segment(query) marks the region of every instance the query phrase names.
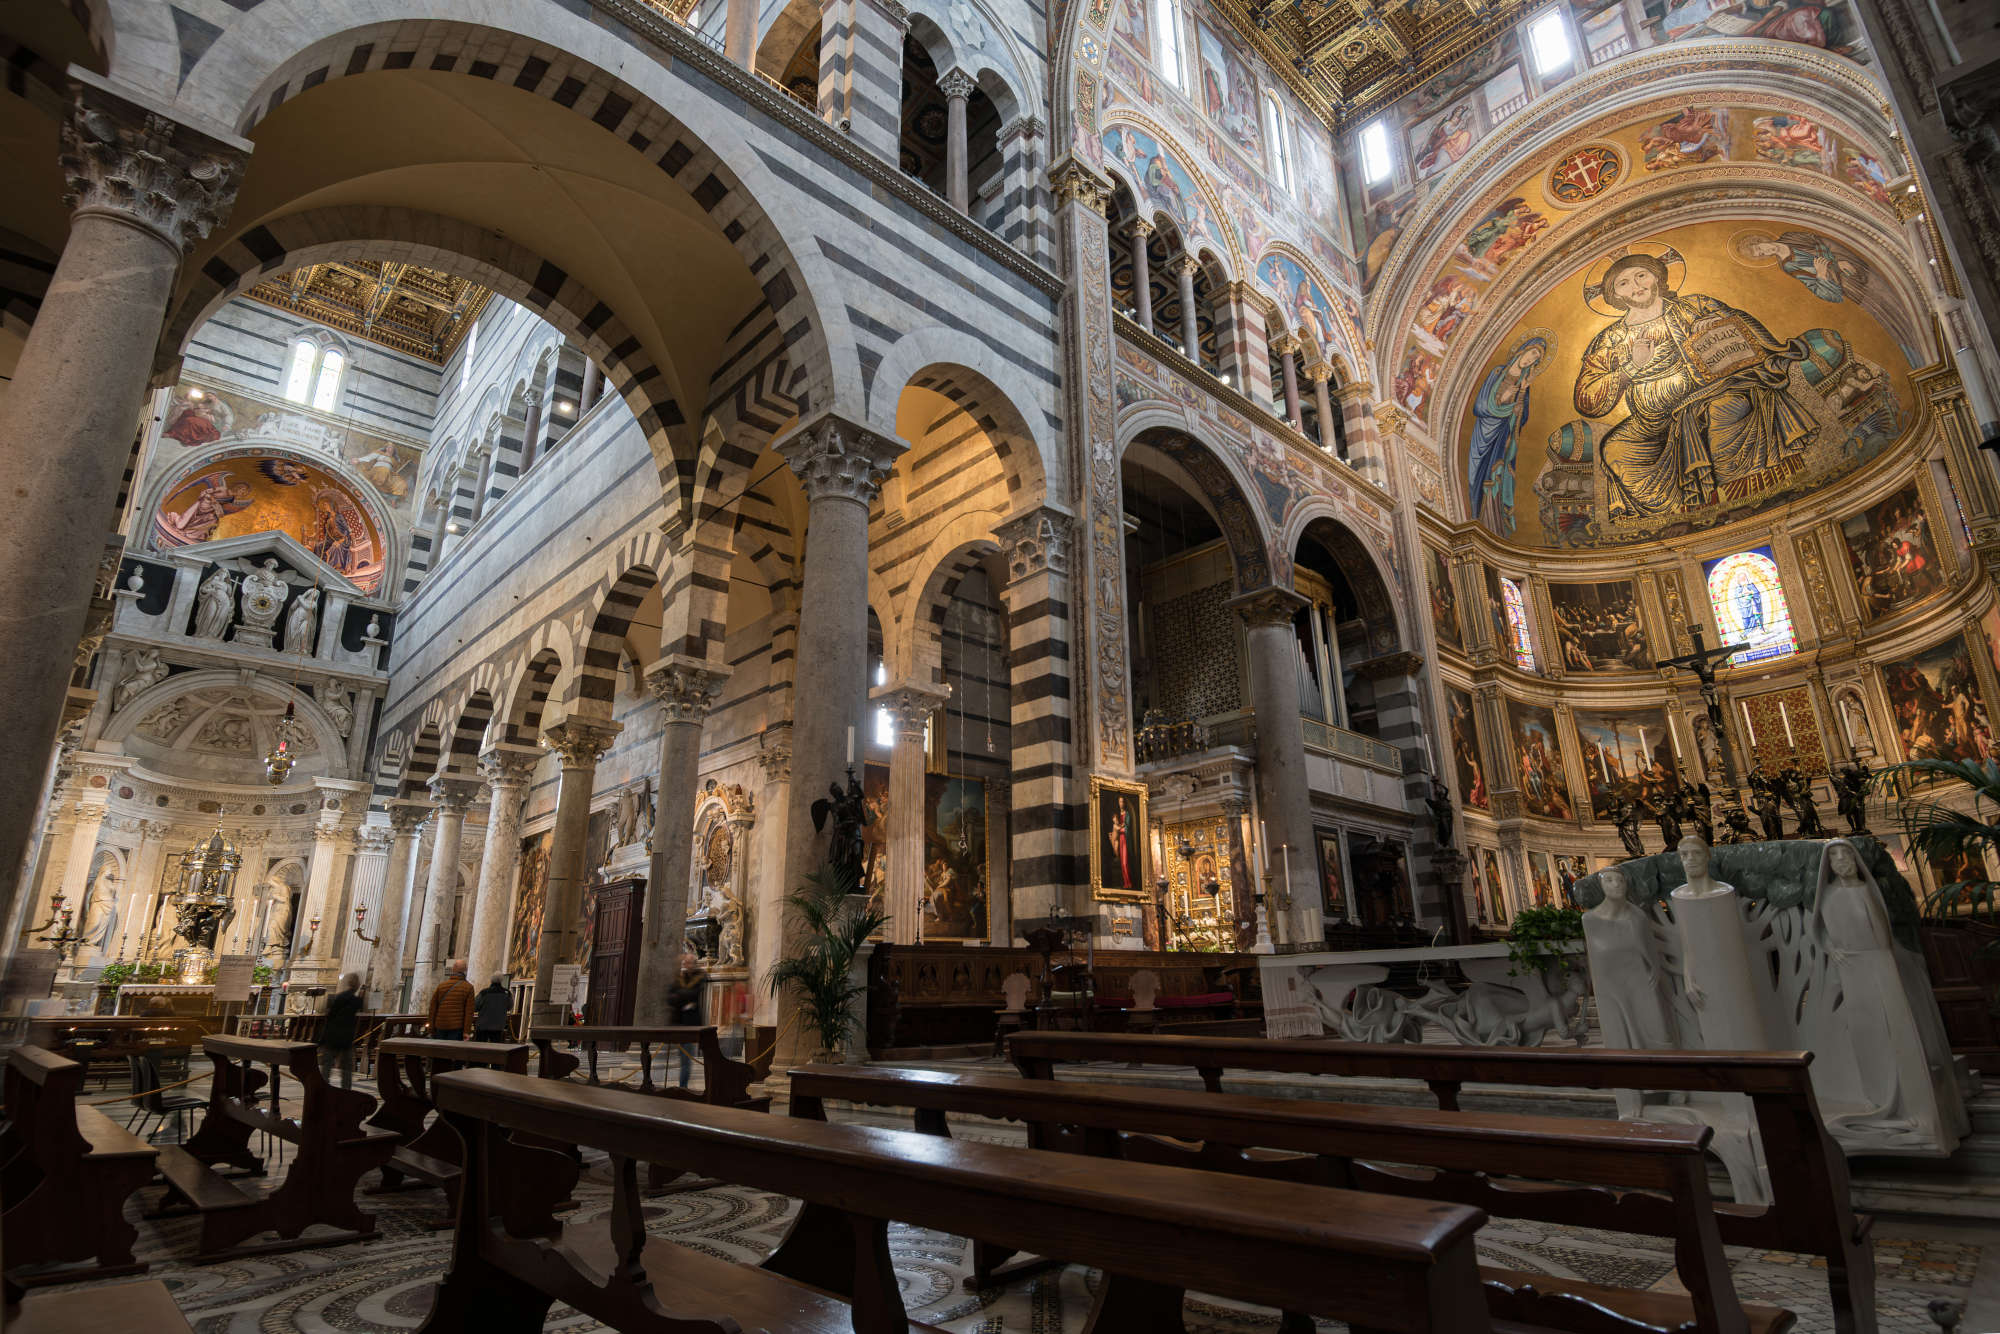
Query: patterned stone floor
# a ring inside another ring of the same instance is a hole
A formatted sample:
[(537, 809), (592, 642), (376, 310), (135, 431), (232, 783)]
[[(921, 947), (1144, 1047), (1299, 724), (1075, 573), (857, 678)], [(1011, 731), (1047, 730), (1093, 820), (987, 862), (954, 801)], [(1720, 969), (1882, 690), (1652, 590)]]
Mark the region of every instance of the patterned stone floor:
[[(196, 1267), (175, 1259), (194, 1249), (194, 1220), (139, 1221), (142, 1257), (153, 1262), (152, 1276), (166, 1280), (198, 1334), (324, 1334), (328, 1330), (388, 1334), (417, 1328), (429, 1305), (429, 1292), (447, 1257), (449, 1234), (426, 1226), (441, 1204), (435, 1191), (369, 1198), (382, 1234), (371, 1242)], [(961, 1334), (1061, 1334), (1081, 1328), (1095, 1275), (1077, 1268), (1049, 1271), (995, 1291), (968, 1292), (969, 1246), (962, 1238), (897, 1226), (890, 1240), (911, 1317)], [(1881, 1334), (1935, 1334), (1925, 1307), (1937, 1296), (1969, 1300), (1964, 1334), (2000, 1330), (2000, 1232), (1958, 1225), (1886, 1218), (1876, 1222)], [(1507, 1267), (1627, 1285), (1675, 1287), (1670, 1245), (1656, 1239), (1497, 1221), (1481, 1233), (1482, 1256)], [(650, 1230), (730, 1259), (757, 1260), (775, 1246), (793, 1205), (788, 1199), (727, 1186), (663, 1194), (647, 1204)], [(1798, 1314), (1801, 1334), (1832, 1330), (1822, 1270), (1805, 1256), (1732, 1250), (1734, 1276), (1744, 1298), (1786, 1305)], [(1241, 1334), (1276, 1329), (1276, 1313), (1193, 1296), (1187, 1323), (1192, 1334)], [(589, 1221), (608, 1207), (609, 1185), (599, 1158), (586, 1171), (573, 1221)], [(603, 1327), (560, 1306), (546, 1328), (571, 1334)], [(973, 1138), (1018, 1143), (1018, 1132), (997, 1125), (969, 1131)]]

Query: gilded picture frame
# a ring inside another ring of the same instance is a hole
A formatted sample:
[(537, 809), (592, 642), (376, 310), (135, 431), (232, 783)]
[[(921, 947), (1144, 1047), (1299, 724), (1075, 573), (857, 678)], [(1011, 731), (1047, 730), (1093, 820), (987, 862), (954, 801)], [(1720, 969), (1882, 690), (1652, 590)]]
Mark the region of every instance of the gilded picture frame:
[(1149, 902), (1152, 894), (1148, 873), (1150, 838), (1147, 816), (1148, 790), (1144, 784), (1093, 775), (1090, 790), (1090, 881), (1093, 898), (1099, 901), (1131, 903)]

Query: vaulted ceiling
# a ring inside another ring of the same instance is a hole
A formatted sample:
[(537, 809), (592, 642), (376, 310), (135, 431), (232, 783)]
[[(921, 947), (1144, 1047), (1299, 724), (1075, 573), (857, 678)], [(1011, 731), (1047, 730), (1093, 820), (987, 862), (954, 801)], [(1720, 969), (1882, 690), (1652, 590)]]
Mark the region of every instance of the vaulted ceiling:
[(251, 289), (249, 297), (439, 365), (448, 358), (492, 293), (458, 277), (413, 265), (381, 261), (358, 260), (305, 266)]

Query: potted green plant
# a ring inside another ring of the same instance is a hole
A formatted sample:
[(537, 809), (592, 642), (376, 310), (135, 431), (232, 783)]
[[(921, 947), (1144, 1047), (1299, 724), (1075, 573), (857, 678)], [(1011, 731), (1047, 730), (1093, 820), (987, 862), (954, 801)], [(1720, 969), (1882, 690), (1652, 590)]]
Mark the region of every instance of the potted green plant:
[(857, 879), (850, 869), (829, 866), (808, 875), (807, 884), (788, 896), (787, 905), (799, 918), (802, 928), (795, 951), (780, 959), (771, 976), (770, 987), (775, 996), (789, 986), (799, 1003), (802, 1022), (818, 1037), (816, 1060), (839, 1062), (843, 1057), (854, 1022), (854, 1005), (867, 988), (853, 978), (853, 966), (863, 944), (887, 919), (856, 894)]
[(1518, 975), (1529, 969), (1554, 973), (1553, 981), (1560, 982), (1571, 965), (1569, 961), (1573, 946), (1582, 939), (1582, 912), (1575, 908), (1556, 906), (1538, 906), (1520, 909), (1515, 915), (1508, 934), (1510, 975)]

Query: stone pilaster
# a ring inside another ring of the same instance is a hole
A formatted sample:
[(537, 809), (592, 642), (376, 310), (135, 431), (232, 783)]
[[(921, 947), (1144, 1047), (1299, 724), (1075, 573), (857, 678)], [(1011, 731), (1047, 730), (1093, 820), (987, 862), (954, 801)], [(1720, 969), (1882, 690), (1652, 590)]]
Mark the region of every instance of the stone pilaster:
[[(385, 894), (387, 871), (395, 834), (388, 823), (371, 823), (355, 832), (355, 850), (352, 863), (352, 902), (348, 913), (330, 928), (337, 928), (340, 941), (338, 969), (341, 974), (362, 973), (365, 991), (371, 946), (361, 937), (366, 933), (380, 934), (381, 907)], [(354, 908), (366, 909), (359, 923), (352, 919)], [(368, 999), (370, 1006), (378, 1005), (382, 998), (371, 994)]]
[(643, 912), (641, 945), (637, 966), (634, 1023), (660, 1026), (672, 1022), (667, 990), (677, 973), (684, 935), (691, 867), (693, 829), (704, 721), (728, 679), (728, 669), (698, 659), (679, 655), (661, 660), (648, 669), (645, 682), (662, 709), (662, 727), (652, 852)]
[(907, 11), (895, 0), (821, 0), (819, 110), (825, 120), (848, 133), (856, 144), (893, 164), (897, 163), (901, 129), (903, 39), (908, 25)]
[(535, 1001), (530, 1023), (540, 1026), (562, 1023), (562, 1011), (547, 1001), (555, 965), (575, 963), (581, 928), (582, 894), (585, 875), (585, 844), (596, 766), (622, 729), (620, 724), (571, 718), (546, 729), (541, 742), (560, 756), (562, 772), (550, 857), (543, 921), (538, 943)]
[(0, 694), (0, 735), (9, 739), (9, 782), (0, 785), (0, 921), (17, 921), (42, 790), (64, 711), (77, 646), (85, 634), (107, 533), (117, 525), (120, 487), (176, 274), (189, 248), (213, 228), (232, 205), (248, 143), (176, 120), (144, 97), (73, 67), (74, 100), (62, 127), (59, 158), (72, 215), (67, 240), (16, 366), (0, 416), (0, 457), (36, 463), (12, 470), (0, 532), (0, 634), (11, 647), (9, 688)]
[[(1388, 486), (1388, 473), (1384, 447), (1383, 431), (1398, 432), (1405, 419), (1402, 410), (1391, 404), (1385, 405), (1378, 411), (1374, 406), (1374, 386), (1364, 380), (1338, 386), (1333, 392), (1342, 412), (1344, 433), (1348, 448), (1348, 461), (1367, 479), (1379, 486)], [(1383, 419), (1379, 430), (1377, 416)]]
[(515, 885), (521, 853), (521, 817), (524, 792), (541, 757), (538, 751), (501, 745), (480, 754), (479, 768), (489, 788), (489, 809), (467, 953), (468, 979), (478, 989), (505, 970), (507, 948), (512, 925)]

